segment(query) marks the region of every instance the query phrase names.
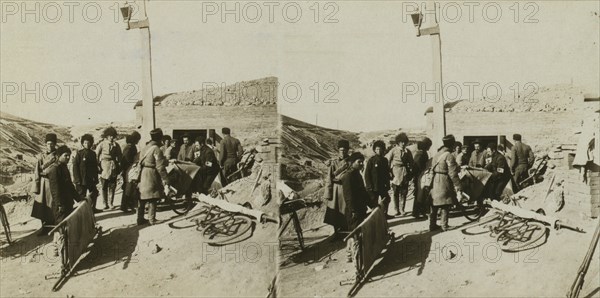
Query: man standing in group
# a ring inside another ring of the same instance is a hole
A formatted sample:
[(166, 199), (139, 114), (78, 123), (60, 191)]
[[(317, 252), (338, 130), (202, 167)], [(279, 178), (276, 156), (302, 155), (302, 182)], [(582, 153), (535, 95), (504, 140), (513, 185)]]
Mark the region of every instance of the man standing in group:
[[(52, 195), (54, 201), (52, 205), (53, 217), (50, 224), (57, 225), (69, 215), (74, 209), (74, 202), (83, 200), (73, 184), (67, 165), (69, 161), (71, 153), (70, 149), (64, 145), (56, 149), (56, 153), (57, 159), (55, 163), (48, 168), (48, 172), (47, 174)], [(64, 228), (63, 228), (54, 233), (54, 241), (56, 245), (54, 253), (56, 257), (58, 255), (59, 247), (62, 247), (64, 239)]]
[[(165, 189), (168, 189), (167, 171), (166, 170), (168, 163), (160, 149), (162, 142), (163, 134), (161, 128), (155, 128), (150, 133), (151, 141), (147, 143), (146, 147), (141, 150), (140, 155), (140, 161), (141, 170), (139, 186), (140, 196), (139, 204), (137, 214), (137, 224), (142, 225), (149, 223), (153, 226), (156, 222), (156, 210), (157, 202), (165, 196)], [(144, 219), (145, 205), (148, 204), (148, 220)]]
[(163, 146), (160, 148), (167, 159), (171, 159), (169, 157), (171, 154), (172, 147), (171, 146), (172, 139), (169, 135), (165, 135), (163, 138)]
[(128, 172), (131, 166), (135, 163), (138, 152), (137, 145), (141, 139), (141, 135), (137, 131), (133, 131), (131, 134), (126, 136), (126, 144), (123, 149), (123, 156), (121, 165), (122, 167), (122, 178), (123, 182), (122, 189), (122, 194), (120, 210), (124, 212), (135, 211), (138, 198), (136, 184), (128, 180)]
[(102, 189), (102, 193), (104, 204), (104, 209), (114, 208), (114, 198), (116, 187), (117, 177), (121, 172), (121, 166), (122, 152), (118, 143), (116, 142), (117, 132), (113, 127), (107, 127), (103, 133), (104, 141), (99, 144), (97, 150), (97, 156), (99, 160), (99, 166)]
[(346, 207), (341, 182), (341, 176), (348, 168), (348, 163), (349, 141), (345, 140), (339, 140), (337, 144), (338, 156), (328, 162), (328, 171), (325, 180), (325, 188), (324, 197), (327, 207), (325, 212), (324, 223), (332, 225), (334, 229), (334, 239), (338, 238), (340, 230), (347, 229)]
[(409, 141), (408, 136), (404, 133), (399, 133), (395, 139), (396, 145), (386, 156), (390, 163), (392, 175), (393, 200), (396, 216), (405, 214), (404, 210), (408, 189), (409, 182), (412, 178), (412, 167), (414, 162), (412, 154), (406, 147)]
[(485, 165), (485, 152), (484, 152), (482, 147), (481, 146), (481, 141), (478, 139), (476, 139), (473, 144), (474, 144), (474, 149), (469, 160), (468, 165), (471, 167), (483, 168)]
[(89, 192), (92, 204), (93, 213), (98, 213), (102, 211), (98, 209), (96, 207), (97, 198), (99, 193), (97, 187), (98, 181), (99, 183), (98, 160), (96, 154), (91, 148), (94, 143), (94, 139), (92, 135), (88, 134), (84, 134), (81, 138), (81, 143), (83, 148), (76, 152), (73, 162), (73, 181), (80, 196), (85, 198), (88, 192)]
[(497, 143), (491, 143), (487, 145), (488, 155), (486, 162), (485, 169), (492, 173), (492, 174), (488, 181), (489, 197), (495, 200), (499, 200), (503, 190), (506, 185), (510, 180), (511, 176), (509, 167), (505, 158), (502, 154), (497, 151)]
[(454, 156), (450, 155), (454, 149), (455, 140), (453, 135), (447, 135), (442, 139), (443, 143), (443, 147), (436, 153), (432, 160), (432, 169), (434, 173), (433, 184), (431, 192), (432, 202), (432, 211), (430, 217), (430, 231), (434, 231), (440, 228), (436, 223), (438, 211), (440, 211), (441, 229), (445, 231), (449, 229), (448, 220), (449, 209), (453, 205), (454, 199), (457, 195), (461, 193), (461, 186), (458, 174), (459, 169)]
[(426, 215), (429, 211), (429, 204), (428, 197), (430, 189), (425, 189), (425, 185), (421, 185), (420, 178), (427, 168), (427, 164), (429, 160), (428, 152), (432, 145), (432, 142), (429, 138), (425, 137), (423, 139), (417, 142), (417, 150), (414, 157), (414, 164), (413, 168), (414, 172), (414, 198), (412, 216), (418, 219), (426, 218)]
[(510, 169), (511, 167), (514, 177), (514, 179), (517, 185), (521, 185), (519, 184), (528, 177), (528, 169), (532, 167), (535, 160), (534, 154), (530, 146), (521, 142), (522, 138), (520, 134), (514, 134), (513, 137), (514, 144), (511, 150)]
[(235, 138), (230, 135), (231, 132), (229, 128), (222, 128), (222, 133), (224, 136), (220, 143), (219, 148), (219, 161), (223, 169), (223, 174), (227, 180), (228, 176), (237, 171), (237, 163), (241, 158), (243, 154), (243, 149), (241, 144), (239, 140)]
[(183, 143), (180, 148), (177, 156), (177, 160), (182, 161), (193, 161), (193, 152), (194, 146), (190, 141), (190, 137), (188, 134), (184, 134), (182, 138)]
[(458, 153), (456, 157), (456, 161), (459, 166), (464, 166), (468, 165), (468, 156), (467, 154), (468, 150), (468, 146), (466, 145), (462, 145), (460, 149), (460, 153)]
[(373, 143), (373, 150), (375, 155), (369, 158), (365, 171), (365, 179), (366, 188), (373, 202), (381, 202), (381, 206), (382, 210), (388, 219), (393, 217), (387, 214), (390, 198), (388, 191), (390, 188), (390, 169), (388, 160), (384, 157), (385, 151), (385, 142), (378, 140)]
[(44, 226), (53, 220), (53, 216), (52, 207), (53, 199), (47, 175), (47, 170), (57, 159), (55, 154), (57, 141), (57, 137), (55, 133), (50, 133), (45, 136), (46, 151), (37, 157), (37, 161), (34, 170), (34, 184), (32, 187), (32, 192), (37, 195), (34, 202), (31, 215), (32, 217), (40, 219), (42, 224), (42, 228), (38, 235), (41, 236), (45, 235), (49, 229)]
[(196, 145), (198, 149), (195, 154), (195, 158), (193, 162), (200, 167), (199, 173), (200, 185), (200, 193), (208, 195), (212, 183), (218, 174), (220, 168), (216, 157), (213, 150), (206, 145), (206, 140), (204, 136), (198, 136), (196, 140)]

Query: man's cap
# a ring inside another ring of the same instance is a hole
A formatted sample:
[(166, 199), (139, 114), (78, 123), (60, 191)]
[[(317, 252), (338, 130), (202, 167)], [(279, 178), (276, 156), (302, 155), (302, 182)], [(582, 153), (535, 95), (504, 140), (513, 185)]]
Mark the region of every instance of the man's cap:
[(80, 142), (81, 142), (82, 145), (84, 142), (85, 141), (89, 141), (93, 146), (94, 142), (94, 139), (92, 135), (90, 134), (84, 134), (81, 138)]
[(492, 150), (497, 150), (497, 144), (492, 142), (493, 143), (489, 143), (487, 144), (487, 148), (488, 148)]
[(349, 149), (349, 141), (347, 140), (342, 140), (344, 139), (340, 140), (339, 140), (337, 144), (337, 148), (339, 149), (340, 148)]
[(225, 134), (230, 134), (231, 132), (230, 128), (224, 127), (222, 129), (222, 133)]
[(348, 161), (351, 163), (352, 163), (357, 160), (364, 160), (364, 155), (362, 153), (358, 152), (354, 152), (348, 157)]
[(372, 146), (373, 151), (375, 151), (375, 149), (379, 147), (380, 149), (381, 147), (381, 150), (385, 152), (386, 147), (385, 142), (382, 141), (382, 140), (378, 140), (374, 142)]
[(163, 137), (163, 133), (162, 129), (158, 128), (151, 130), (150, 133), (151, 140), (158, 142), (161, 142)]
[(513, 140), (516, 141), (521, 141), (522, 137), (520, 134), (513, 134)]
[(57, 141), (57, 135), (54, 133), (49, 133), (47, 134), (46, 134), (45, 138), (45, 142), (52, 142), (56, 143)]
[(409, 142), (408, 135), (407, 137), (406, 133), (399, 133), (395, 138), (396, 143), (404, 142), (407, 143)]
[(102, 136), (106, 138), (106, 137), (111, 136), (115, 137), (117, 136), (117, 132), (115, 128), (113, 127), (106, 127), (108, 128), (104, 129)]
[(450, 135), (446, 135), (442, 140), (444, 146), (450, 148), (454, 148), (455, 141), (455, 137), (451, 134)]
[(65, 153), (68, 153), (69, 156), (71, 154), (71, 150), (66, 146), (64, 145), (59, 147), (56, 150), (56, 155), (59, 156), (60, 156)]

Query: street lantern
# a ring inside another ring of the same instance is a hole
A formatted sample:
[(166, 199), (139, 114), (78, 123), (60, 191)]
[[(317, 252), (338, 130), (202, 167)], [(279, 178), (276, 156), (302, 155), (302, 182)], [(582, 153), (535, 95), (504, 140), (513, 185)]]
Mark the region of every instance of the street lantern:
[(418, 11), (415, 13), (411, 14), (411, 17), (414, 25), (417, 30), (417, 37), (420, 36), (420, 29), (422, 22), (423, 18), (423, 14), (419, 11)]
[[(133, 21), (132, 20), (132, 16), (134, 12), (134, 8), (133, 7), (130, 3), (126, 2), (123, 7), (119, 7), (124, 20), (127, 24), (127, 26), (126, 30), (135, 29), (148, 28), (149, 26), (149, 22), (147, 17), (145, 13), (145, 11), (142, 11), (144, 14), (145, 18), (141, 20)], [(144, 3), (144, 10), (145, 10), (145, 1)]]
[(125, 22), (129, 22), (131, 20), (132, 12), (133, 14), (133, 9), (130, 4), (126, 3), (125, 2), (125, 6), (121, 7), (120, 8), (121, 13)]

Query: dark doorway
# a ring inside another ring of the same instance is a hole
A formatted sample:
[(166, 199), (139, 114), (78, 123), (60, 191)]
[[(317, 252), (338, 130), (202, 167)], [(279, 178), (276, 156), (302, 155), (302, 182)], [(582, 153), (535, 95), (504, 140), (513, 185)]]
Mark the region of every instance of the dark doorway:
[(474, 145), (473, 144), (476, 140), (480, 140), (481, 142), (481, 147), (484, 151), (485, 149), (489, 143), (494, 143), (498, 144), (499, 138), (499, 136), (465, 136), (463, 139), (463, 144), (468, 146), (468, 148), (467, 153), (469, 157), (474, 149)]
[(173, 130), (173, 139), (177, 140), (178, 144), (181, 144), (183, 135), (185, 134), (189, 135), (190, 139), (190, 143), (193, 143), (198, 136), (204, 136), (206, 139), (208, 136), (208, 130), (204, 129), (197, 129), (193, 130)]

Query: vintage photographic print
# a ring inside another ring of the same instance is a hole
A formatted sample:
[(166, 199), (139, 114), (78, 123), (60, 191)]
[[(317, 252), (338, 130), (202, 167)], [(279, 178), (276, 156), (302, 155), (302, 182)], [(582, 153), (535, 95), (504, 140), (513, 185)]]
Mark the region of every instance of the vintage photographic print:
[(267, 296), (276, 274), (278, 205), (273, 198), (278, 175), (277, 158), (279, 143), (277, 101), (276, 51), (263, 48), (259, 31), (236, 24), (203, 22), (198, 16), (204, 8), (202, 2), (172, 1), (88, 1), (80, 2), (2, 1), (2, 162), (2, 235), (1, 296), (56, 297), (191, 296)]
[(600, 4), (596, 1), (197, 1), (186, 0), (76, 1), (0, 1), (0, 297), (600, 297), (600, 218)]
[(283, 148), (281, 177), (288, 197), (281, 206), (282, 223), (290, 222), (281, 233), (281, 255), (279, 271), (279, 295), (286, 297), (357, 296), (368, 297), (599, 297), (598, 235), (599, 195), (598, 191), (599, 49), (599, 4), (586, 1), (486, 2), (336, 1), (339, 22), (313, 30), (309, 35), (286, 40), (284, 68), (306, 72), (302, 66), (310, 60), (315, 82), (330, 80), (316, 99), (311, 92), (299, 102), (279, 101), (282, 114), (281, 136)]

